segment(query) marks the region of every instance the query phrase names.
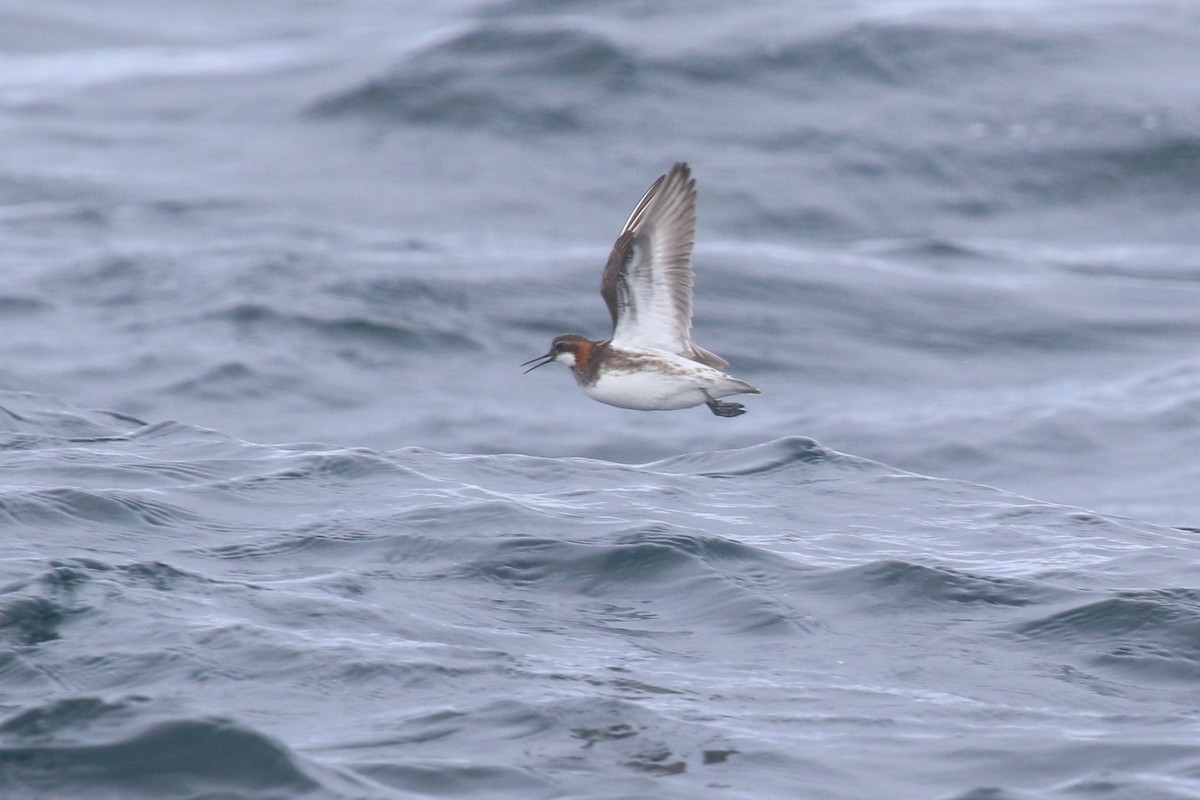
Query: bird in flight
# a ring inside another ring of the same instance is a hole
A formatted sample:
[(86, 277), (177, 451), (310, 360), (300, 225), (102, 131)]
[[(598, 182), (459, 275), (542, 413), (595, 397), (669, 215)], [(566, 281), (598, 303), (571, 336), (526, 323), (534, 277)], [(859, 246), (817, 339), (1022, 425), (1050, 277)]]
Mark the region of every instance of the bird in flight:
[(733, 417), (745, 413), (744, 405), (720, 399), (742, 393), (760, 394), (757, 388), (722, 371), (729, 362), (691, 342), (693, 286), (692, 254), (696, 221), (696, 188), (687, 163), (680, 162), (654, 182), (636, 206), (615, 243), (603, 273), (600, 290), (612, 317), (613, 329), (610, 339), (595, 341), (576, 333), (555, 336), (547, 353), (524, 363), (525, 373), (556, 360), (568, 365), (583, 392), (596, 401), (623, 408), (639, 410), (677, 410), (705, 404), (716, 416)]

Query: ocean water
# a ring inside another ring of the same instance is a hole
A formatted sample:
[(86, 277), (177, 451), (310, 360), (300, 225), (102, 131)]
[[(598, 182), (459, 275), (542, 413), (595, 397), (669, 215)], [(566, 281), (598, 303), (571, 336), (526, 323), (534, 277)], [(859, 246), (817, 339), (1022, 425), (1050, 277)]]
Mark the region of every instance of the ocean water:
[[(1190, 2), (893, 0), (727, 3), (542, 0), (499, 2), (0, 2), (0, 798), (752, 798), (1002, 800), (1200, 798), (1200, 153), (1200, 6)], [(700, 187), (695, 338), (762, 391), (742, 417), (622, 411), (589, 401), (555, 365), (525, 376), (518, 367), (561, 332), (608, 333), (598, 276), (617, 229), (647, 185), (677, 159), (690, 161)]]

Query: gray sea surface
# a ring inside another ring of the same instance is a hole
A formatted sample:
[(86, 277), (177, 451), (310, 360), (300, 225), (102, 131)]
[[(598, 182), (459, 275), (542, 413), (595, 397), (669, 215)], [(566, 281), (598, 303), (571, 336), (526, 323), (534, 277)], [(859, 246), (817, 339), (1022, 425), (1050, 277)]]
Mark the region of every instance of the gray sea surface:
[[(0, 0), (0, 797), (24, 798), (812, 798), (816, 800), (1150, 800), (1200, 798), (1200, 4), (1183, 0), (863, 0), (842, 2), (631, 0), (385, 1)], [(558, 332), (609, 333), (598, 277), (620, 225), (650, 182), (679, 159), (690, 162), (699, 184), (695, 338), (761, 390), (742, 417), (625, 411), (589, 401), (560, 366), (520, 374)]]

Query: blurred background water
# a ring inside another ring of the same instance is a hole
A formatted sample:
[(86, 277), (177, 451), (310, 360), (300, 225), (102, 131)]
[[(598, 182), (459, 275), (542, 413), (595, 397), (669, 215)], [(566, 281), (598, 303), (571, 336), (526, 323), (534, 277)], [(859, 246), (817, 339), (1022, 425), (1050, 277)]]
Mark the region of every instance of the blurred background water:
[[(890, 1), (741, 3), (542, 0), (503, 2), (0, 2), (0, 793), (24, 797), (458, 797), (1199, 798), (1200, 587), (1195, 579), (1200, 391), (1200, 6), (1191, 2)], [(691, 162), (700, 187), (695, 337), (763, 391), (743, 417), (622, 411), (589, 401), (557, 367), (522, 376), (518, 367), (562, 331), (608, 334), (598, 275), (621, 222), (649, 183), (678, 159)]]

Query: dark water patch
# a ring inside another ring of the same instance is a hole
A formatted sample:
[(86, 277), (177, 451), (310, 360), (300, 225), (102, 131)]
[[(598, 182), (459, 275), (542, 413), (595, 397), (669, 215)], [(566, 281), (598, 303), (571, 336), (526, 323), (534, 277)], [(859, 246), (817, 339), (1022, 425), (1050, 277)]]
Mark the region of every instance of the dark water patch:
[(611, 542), (585, 543), (525, 537), (484, 544), (462, 552), (462, 563), (449, 574), (459, 580), (482, 581), (532, 594), (545, 602), (556, 596), (570, 598), (576, 605), (575, 617), (580, 623), (637, 636), (642, 632), (678, 632), (695, 626), (728, 632), (792, 632), (806, 630), (812, 624), (807, 614), (770, 589), (790, 581), (791, 563), (774, 555), (756, 554), (753, 549), (707, 537), (655, 527), (628, 533)]
[(649, 16), (653, 10), (652, 5), (643, 0), (503, 0), (480, 9), (476, 12), (482, 17), (506, 19), (522, 16), (553, 16), (576, 13), (583, 11), (600, 11), (633, 18)]
[(328, 686), (345, 686), (356, 693), (376, 697), (386, 702), (395, 698), (399, 693), (419, 691), (453, 691), (454, 687), (475, 676), (488, 676), (500, 671), (493, 663), (481, 663), (469, 664), (465, 662), (446, 663), (438, 660), (444, 654), (432, 653), (425, 659), (406, 659), (400, 662), (392, 660), (362, 661), (345, 661), (331, 668), (317, 669), (312, 680)]
[(129, 426), (145, 427), (149, 424), (140, 418), (126, 413), (109, 409), (99, 409), (91, 412), (100, 419), (108, 419), (118, 424), (120, 428), (125, 428)]
[(1200, 283), (1200, 263), (1175, 266), (1140, 263), (1119, 263), (1080, 259), (1071, 260), (1060, 260), (1059, 263), (1064, 270), (1082, 275), (1106, 278), (1121, 278), (1142, 281), (1187, 284)]
[(569, 28), (526, 28), (503, 25), (482, 25), (417, 53), (389, 74), (313, 104), (311, 113), (328, 117), (355, 115), (404, 120), (408, 123), (484, 129), (516, 129), (539, 135), (580, 130), (589, 106), (611, 94), (626, 90), (636, 79), (636, 61), (614, 43), (597, 34)]
[(50, 310), (53, 306), (40, 298), (7, 294), (0, 296), (0, 318), (25, 317)]
[[(160, 592), (175, 592), (190, 597), (211, 593), (208, 585), (218, 583), (198, 573), (186, 571), (158, 561), (137, 562), (116, 566), (92, 559), (76, 558), (52, 561), (49, 569), (26, 579), (15, 581), (0, 589), (0, 639), (19, 645), (31, 645), (62, 638), (68, 622), (98, 608), (145, 596), (130, 594), (138, 589), (147, 588)], [(83, 631), (82, 644), (95, 630)]]
[(876, 334), (914, 350), (953, 356), (1001, 352), (1025, 352), (1032, 355), (1075, 352), (1082, 353), (1097, 353), (1109, 351), (1116, 343), (1140, 336), (1151, 337), (1165, 333), (1174, 326), (1154, 321), (1115, 322), (1111, 321), (1092, 322), (1039, 319), (1031, 317), (1000, 320), (981, 309), (979, 314), (948, 314), (939, 322), (927, 325), (918, 324), (916, 318), (897, 317), (886, 322), (876, 323)]
[(973, 788), (963, 793), (954, 795), (950, 800), (1034, 800), (1034, 795), (1023, 792), (1015, 792), (997, 787), (988, 786)]
[[(1200, 763), (1193, 743), (1149, 733), (1144, 739), (1130, 742), (1100, 738), (1073, 741), (1068, 737), (1042, 742), (1025, 741), (1006, 743), (1003, 748), (965, 747), (953, 749), (948, 754), (969, 783), (989, 788), (972, 788), (961, 796), (989, 800), (994, 797), (1030, 800), (1047, 797), (1134, 800), (1183, 800), (1192, 796), (1190, 788)], [(1048, 794), (1041, 787), (1054, 786), (1052, 794)], [(1036, 790), (1010, 788), (1037, 786)]]
[(0, 451), (23, 451), (42, 450), (48, 445), (57, 443), (56, 437), (49, 437), (24, 434), (5, 433), (0, 435)]
[(160, 561), (134, 562), (115, 566), (105, 562), (87, 558), (72, 558), (52, 561), (49, 569), (37, 576), (35, 581), (24, 584), (41, 586), (51, 597), (68, 602), (74, 600), (82, 590), (98, 577), (102, 577), (125, 586), (146, 586), (161, 591), (173, 591), (185, 584), (193, 585), (211, 583), (210, 579), (198, 573), (181, 569)]
[[(487, 744), (499, 740), (524, 748), (536, 748), (539, 741), (562, 730), (563, 722), (553, 706), (510, 700), (498, 700), (468, 707), (462, 706), (415, 714), (400, 721), (390, 735), (393, 742), (403, 747), (404, 756), (386, 763), (372, 762), (356, 765), (356, 772), (389, 787), (424, 797), (560, 797), (563, 788), (552, 777), (554, 771), (511, 763), (503, 748), (495, 748)], [(462, 746), (475, 752), (470, 759), (446, 758), (444, 754)]]
[(46, 571), (28, 578), (18, 579), (0, 588), (0, 594), (22, 591), (35, 586), (57, 598), (69, 598), (90, 581), (95, 573), (110, 571), (112, 567), (102, 562), (85, 558), (57, 560), (50, 561), (50, 568)]
[(321, 784), (289, 749), (274, 739), (230, 720), (214, 718), (156, 720), (137, 708), (138, 702), (109, 703), (91, 698), (68, 698), (46, 706), (28, 709), (0, 724), (0, 786), (50, 794), (81, 792), (101, 797), (113, 795), (171, 797), (219, 796), (290, 797), (320, 790)]
[(396, 728), (397, 742), (410, 745), (421, 745), (440, 742), (452, 738), (473, 738), (486, 730), (510, 740), (534, 739), (560, 726), (561, 722), (552, 709), (540, 704), (510, 699), (499, 699), (467, 707), (454, 706), (408, 713)]
[(988, 75), (996, 70), (1055, 57), (1056, 49), (1066, 46), (1062, 36), (1041, 38), (1008, 30), (985, 29), (936, 25), (862, 22), (767, 47), (759, 43), (754, 51), (725, 54), (698, 53), (681, 61), (677, 68), (691, 79), (704, 83), (769, 84), (794, 93), (822, 93), (855, 85), (901, 87), (942, 85), (949, 76)]
[(255, 541), (204, 548), (193, 552), (199, 555), (238, 561), (249, 561), (267, 559), (289, 559), (304, 553), (312, 553), (328, 559), (341, 552), (356, 554), (362, 551), (364, 545), (373, 547), (394, 538), (387, 534), (353, 529), (329, 530), (327, 526), (318, 532), (311, 532), (260, 537)]
[(131, 417), (107, 411), (90, 411), (72, 407), (54, 398), (32, 393), (0, 390), (0, 431), (16, 434), (24, 434), (34, 439), (17, 439), (18, 442), (50, 442), (56, 439), (77, 439), (85, 441), (123, 435), (143, 424)]
[(460, 282), (454, 281), (398, 276), (388, 276), (341, 282), (330, 287), (330, 293), (337, 296), (349, 298), (387, 313), (403, 312), (409, 315), (416, 308), (444, 314), (449, 310), (460, 312), (469, 311), (474, 301), (478, 299), (476, 281), (469, 287)]
[[(768, 207), (745, 198), (740, 201), (735, 199), (733, 204), (737, 214), (738, 227), (753, 231), (765, 237), (772, 234), (788, 237), (794, 236), (831, 237), (850, 239), (868, 233), (851, 215), (806, 201), (793, 202), (783, 207)], [(754, 144), (755, 148), (767, 153), (775, 150), (793, 152), (797, 144), (788, 136), (758, 137)]]
[(518, 537), (490, 545), (480, 542), (481, 547), (459, 565), (453, 574), (458, 578), (470, 581), (476, 578), (517, 588), (525, 589), (573, 583), (560, 568), (568, 563), (580, 549), (588, 546), (551, 539), (531, 537)]
[(703, 751), (702, 755), (703, 763), (707, 765), (710, 764), (719, 764), (724, 763), (732, 756), (737, 754), (738, 750), (726, 749), (712, 749)]
[(626, 763), (627, 767), (656, 775), (678, 775), (686, 771), (687, 763), (676, 758), (674, 753), (668, 748), (664, 747), (649, 748)]
[(736, 450), (696, 453), (669, 458), (643, 465), (646, 469), (716, 478), (740, 478), (765, 475), (793, 468), (817, 467), (830, 464), (864, 470), (882, 470), (881, 465), (826, 449), (810, 438), (799, 436), (790, 436)]
[(1056, 148), (1030, 155), (1022, 155), (1019, 161), (1007, 164), (1011, 190), (1019, 195), (1031, 196), (1044, 203), (1061, 203), (1087, 206), (1098, 201), (1128, 196), (1144, 199), (1152, 207), (1160, 208), (1194, 201), (1195, 175), (1200, 174), (1200, 137), (1147, 137), (1117, 146), (1108, 144)]
[(29, 422), (29, 419), (18, 412), (12, 409), (6, 407), (0, 406), (0, 414), (4, 418), (12, 423), (25, 423)]
[(119, 468), (128, 478), (131, 474), (140, 476), (140, 483), (144, 484), (148, 478), (158, 484), (157, 478), (164, 478), (166, 485), (188, 484), (216, 479), (238, 469), (239, 466), (244, 466), (245, 462), (233, 459), (213, 460), (206, 459), (201, 461), (131, 461), (121, 464)]
[(1193, 681), (1200, 677), (1200, 591), (1192, 589), (1123, 590), (1114, 596), (1063, 611), (1025, 623), (1016, 628), (1017, 633), (1036, 641), (1082, 651), (1093, 666), (1121, 670), (1144, 679), (1161, 679)]
[(299, 380), (289, 375), (269, 373), (245, 362), (224, 362), (207, 368), (194, 377), (175, 382), (165, 388), (170, 394), (188, 396), (211, 401), (230, 401), (238, 399), (265, 398), (276, 397), (299, 389)]
[(657, 535), (648, 540), (635, 533), (626, 537), (626, 541), (611, 543), (585, 543), (525, 536), (512, 538), (489, 544), (482, 542), (476, 558), (461, 565), (462, 576), (476, 576), (520, 588), (551, 587), (590, 596), (601, 596), (611, 593), (618, 594), (634, 585), (642, 584), (649, 589), (658, 581), (666, 581), (673, 570), (691, 571), (701, 560), (702, 544), (690, 542), (687, 534), (670, 537)]
[[(299, 452), (282, 456), (276, 451), (275, 457), (247, 462), (232, 461), (222, 472), (233, 476), (213, 481), (213, 485), (230, 491), (245, 499), (274, 496), (292, 497), (302, 487), (309, 487), (313, 491), (328, 491), (340, 487), (352, 488), (362, 482), (389, 483), (411, 489), (415, 486), (431, 487), (435, 482), (417, 471), (404, 467), (388, 457), (366, 449), (333, 450), (319, 448), (314, 452)], [(430, 493), (421, 496), (432, 508), (437, 508), (439, 494), (434, 487)], [(394, 528), (384, 517), (372, 515), (381, 527)], [(392, 509), (379, 509), (380, 516), (392, 513)], [(401, 508), (408, 503), (397, 503)]]
[(456, 499), (451, 496), (430, 498), (408, 509), (399, 511), (391, 518), (394, 522), (428, 533), (440, 532), (450, 536), (465, 531), (477, 533), (487, 531), (505, 535), (543, 526), (565, 517), (578, 516), (552, 500), (542, 505), (524, 498), (482, 500)]
[[(168, 455), (127, 434), (121, 436), (61, 439), (56, 437), (46, 437), (25, 442), (25, 447), (11, 449), (31, 451), (23, 457), (26, 481), (31, 484), (59, 483), (82, 488), (100, 486), (107, 490), (141, 494), (149, 498), (168, 488), (206, 483), (228, 474), (262, 467), (244, 452), (241, 458), (211, 458), (197, 451), (194, 457), (178, 450)], [(10, 465), (15, 466), (18, 459), (10, 458)], [(210, 455), (220, 455), (214, 447)], [(180, 449), (187, 446), (179, 441)]]
[(226, 321), (234, 325), (242, 336), (310, 334), (329, 342), (342, 345), (357, 344), (407, 350), (415, 348), (432, 350), (479, 349), (479, 343), (469, 336), (442, 324), (434, 324), (426, 319), (412, 325), (360, 316), (324, 318), (302, 313), (287, 313), (265, 304), (239, 303), (239, 304), (206, 314), (205, 319)]
[(424, 327), (419, 324), (405, 326), (362, 318), (345, 318), (328, 320), (303, 320), (304, 324), (313, 326), (324, 336), (337, 341), (351, 340), (384, 345), (410, 348), (415, 346), (436, 351), (468, 349), (479, 349), (480, 345), (475, 339), (458, 331)]
[[(609, 698), (585, 703), (581, 701), (560, 701), (549, 706), (570, 738), (559, 742), (556, 749), (560, 760), (576, 749), (576, 756), (584, 754), (595, 763), (611, 763), (629, 771), (630, 775), (664, 777), (695, 773), (705, 781), (717, 781), (739, 751), (714, 736), (711, 731), (668, 724), (664, 718), (653, 713), (652, 706)], [(632, 791), (632, 797), (655, 793), (652, 784)], [(721, 784), (708, 783), (710, 790)], [(686, 787), (680, 797), (689, 796)]]
[(995, 258), (992, 255), (962, 242), (936, 238), (914, 239), (872, 243), (871, 251), (908, 259), (957, 261), (978, 259), (982, 257)]
[(574, 29), (560, 28), (526, 28), (503, 25), (481, 25), (436, 47), (436, 51), (446, 56), (448, 60), (477, 59), (483, 64), (496, 59), (509, 66), (515, 74), (560, 76), (564, 74), (592, 79), (601, 78), (619, 84), (630, 76), (633, 64), (620, 48), (602, 36)]
[(19, 646), (32, 646), (60, 638), (60, 627), (67, 618), (70, 611), (56, 602), (42, 597), (24, 597), (10, 600), (0, 600), (0, 641)]
[(158, 561), (122, 565), (117, 568), (119, 573), (134, 584), (145, 584), (158, 591), (174, 591), (184, 583), (209, 582), (205, 578), (195, 573), (188, 572)]
[[(1037, 356), (1076, 351), (1099, 356), (1138, 336), (1153, 339), (1194, 334), (1191, 324), (1143, 316), (1111, 315), (1091, 319), (1085, 309), (1065, 314), (1048, 312), (1018, 288), (990, 286), (963, 290), (954, 279), (929, 269), (922, 278), (905, 277), (893, 270), (884, 275), (872, 267), (873, 285), (856, 288), (822, 279), (778, 279), (764, 275), (715, 272), (710, 280), (720, 294), (758, 304), (764, 296), (800, 310), (814, 336), (827, 326), (838, 329), (843, 340), (830, 346), (851, 354), (884, 347), (894, 355), (878, 356), (865, 380), (877, 381), (894, 370), (893, 364), (913, 365), (916, 359), (932, 354), (942, 359), (984, 354), (990, 359), (1007, 358), (1018, 352)], [(766, 368), (794, 380), (798, 369), (811, 376), (815, 365), (828, 371), (817, 376), (832, 382), (846, 380), (847, 365), (822, 355), (807, 355), (800, 361), (768, 347)], [(755, 327), (755, 317), (727, 321), (722, 327), (733, 332)], [(769, 342), (781, 332), (763, 325), (755, 334)], [(904, 371), (888, 380), (909, 380)], [(992, 270), (995, 262), (990, 257), (983, 268)]]
[(153, 214), (164, 218), (171, 223), (177, 223), (183, 219), (215, 214), (239, 214), (247, 212), (247, 204), (227, 198), (205, 198), (191, 199), (170, 198), (166, 199), (151, 199), (140, 206)]
[(84, 305), (119, 310), (135, 309), (159, 295), (164, 289), (163, 274), (172, 275), (177, 266), (164, 257), (112, 255), (69, 267), (45, 280), (46, 291), (52, 296), (72, 299)]
[[(1131, 191), (1142, 192), (1149, 189), (1170, 190), (1186, 193), (1189, 198), (1193, 197), (1196, 186), (1194, 178), (1200, 173), (1200, 136), (1173, 136), (1152, 139), (1136, 146), (1117, 149), (1102, 150), (1097, 153), (1099, 160), (1113, 165), (1122, 180)], [(1152, 186), (1143, 185), (1148, 181)]]
[(356, 771), (385, 786), (421, 797), (518, 797), (531, 799), (560, 797), (562, 790), (552, 782), (540, 777), (529, 771), (507, 765), (474, 765), (431, 761), (400, 764), (371, 764), (356, 766)]
[(307, 480), (333, 478), (348, 480), (354, 480), (383, 475), (412, 476), (416, 473), (397, 464), (386, 456), (365, 448), (356, 448), (308, 454), (300, 453), (288, 459), (286, 467), (271, 473), (270, 478), (280, 480)]
[(1050, 601), (1059, 597), (1061, 592), (1030, 581), (978, 575), (942, 566), (931, 566), (899, 560), (886, 560), (805, 578), (806, 585), (864, 600), (879, 611), (889, 611), (902, 614), (924, 609), (930, 611), (952, 604), (1010, 607), (1022, 607)]
[(39, 576), (39, 582), (56, 594), (72, 594), (92, 580), (93, 575), (109, 572), (114, 568), (105, 562), (88, 558), (73, 558), (52, 561), (49, 570)]
[(164, 420), (151, 423), (144, 423), (136, 430), (130, 433), (129, 438), (145, 441), (169, 441), (181, 447), (202, 442), (218, 441), (222, 443), (235, 443), (240, 447), (245, 444), (225, 434), (209, 429), (191, 425), (172, 420)]
[(5, 518), (11, 523), (26, 526), (56, 525), (62, 527), (72, 527), (84, 523), (139, 529), (148, 527), (173, 529), (186, 528), (200, 522), (199, 516), (178, 506), (152, 499), (138, 492), (119, 490), (90, 490), (62, 487), (57, 488), (0, 492), (0, 518)]
[(612, 540), (619, 544), (648, 545), (660, 545), (710, 564), (734, 569), (746, 566), (787, 574), (799, 568), (795, 562), (763, 548), (755, 547), (733, 539), (718, 536), (682, 532), (665, 525), (650, 525), (619, 534)]
[[(587, 681), (597, 686), (611, 687), (615, 691), (614, 696), (624, 699), (634, 700), (663, 695), (680, 695), (689, 694), (685, 690), (657, 684), (653, 684), (627, 677), (614, 677), (610, 679), (591, 678)], [(619, 672), (621, 668), (610, 668), (615, 672)]]
[(76, 697), (62, 699), (49, 704), (26, 709), (0, 722), (0, 735), (33, 739), (38, 739), (62, 733), (69, 734), (79, 728), (100, 720), (127, 719), (145, 702), (144, 698), (130, 697), (117, 701), (108, 701), (94, 697)]
[(322, 576), (320, 582), (310, 582), (311, 587), (353, 602), (393, 579), (408, 581), (440, 581), (461, 570), (461, 563), (471, 560), (478, 541), (460, 530), (453, 535), (417, 533), (408, 525), (397, 525), (387, 517), (325, 521), (300, 527), (294, 532), (256, 534), (241, 541), (208, 546), (189, 551), (190, 556), (229, 562), (237, 574), (272, 575), (272, 580), (282, 577), (286, 580), (305, 575)]

